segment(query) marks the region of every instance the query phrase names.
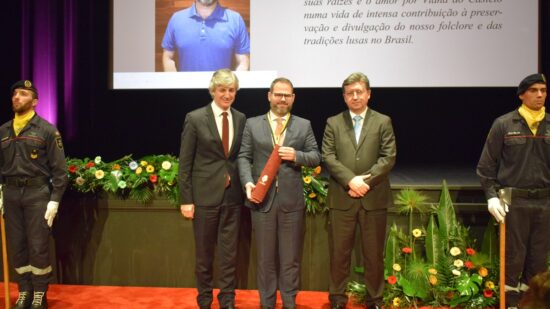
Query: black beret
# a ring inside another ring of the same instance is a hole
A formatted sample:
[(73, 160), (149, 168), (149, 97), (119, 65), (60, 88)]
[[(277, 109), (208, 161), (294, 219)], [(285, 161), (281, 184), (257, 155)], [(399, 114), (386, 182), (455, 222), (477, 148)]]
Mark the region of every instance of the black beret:
[(546, 79), (544, 75), (542, 74), (533, 74), (524, 78), (520, 83), (517, 90), (517, 95), (521, 95), (522, 94), (532, 85), (538, 83), (546, 84)]
[(34, 85), (30, 80), (21, 80), (12, 85), (11, 90), (12, 94), (15, 89), (24, 89), (29, 90), (34, 92), (36, 96), (36, 98), (38, 98), (38, 94), (37, 90)]

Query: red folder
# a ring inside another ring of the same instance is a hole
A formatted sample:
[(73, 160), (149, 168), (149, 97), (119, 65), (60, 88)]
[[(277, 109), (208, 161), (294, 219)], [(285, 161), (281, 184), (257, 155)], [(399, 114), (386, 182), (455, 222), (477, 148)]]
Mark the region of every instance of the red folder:
[(251, 194), (253, 198), (257, 200), (261, 203), (264, 199), (271, 185), (277, 174), (278, 169), (282, 161), (278, 153), (280, 146), (276, 144), (264, 168), (261, 173), (254, 189)]

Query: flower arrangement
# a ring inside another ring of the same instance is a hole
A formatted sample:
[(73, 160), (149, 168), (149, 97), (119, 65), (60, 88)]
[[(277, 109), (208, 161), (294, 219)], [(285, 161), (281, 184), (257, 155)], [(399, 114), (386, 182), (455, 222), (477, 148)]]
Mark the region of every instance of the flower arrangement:
[[(175, 205), (179, 205), (179, 191), (177, 183), (178, 171), (178, 159), (171, 155), (154, 155), (146, 156), (137, 160), (133, 159), (131, 154), (111, 162), (105, 162), (99, 155), (93, 159), (87, 158), (80, 159), (76, 158), (67, 158), (67, 171), (71, 188), (83, 193), (92, 192), (106, 192), (122, 198), (129, 198), (144, 203), (151, 201), (157, 195), (165, 195)], [(321, 175), (321, 166), (313, 168), (303, 167), (302, 172), (306, 209), (308, 213), (314, 214), (328, 210), (326, 202), (328, 180)]]
[(155, 194), (167, 196), (174, 205), (178, 205), (178, 189), (177, 185), (178, 169), (178, 159), (171, 155), (156, 155), (146, 156), (138, 160), (134, 160), (130, 154), (117, 160), (110, 162), (105, 162), (99, 155), (92, 160), (88, 158), (81, 159), (73, 158), (67, 158), (67, 171), (71, 188), (79, 192), (97, 192), (102, 191), (110, 193), (122, 198), (129, 198), (144, 203), (152, 200)]
[[(397, 196), (398, 211), (409, 215), (409, 229), (406, 234), (393, 223), (387, 241), (384, 261), (386, 285), (384, 293), (385, 308), (405, 308), (423, 306), (439, 307), (444, 306), (467, 308), (485, 308), (494, 306), (497, 302), (498, 290), (497, 282), (498, 258), (494, 221), (490, 221), (485, 233), (480, 252), (475, 249), (475, 244), (468, 235), (469, 231), (457, 221), (446, 183), (444, 181), (439, 205), (431, 207), (425, 202), (426, 198), (414, 190), (408, 189), (402, 190)], [(348, 286), (348, 291), (355, 300), (362, 302), (366, 293), (364, 284), (352, 282)], [(413, 226), (412, 216), (414, 212), (429, 215), (427, 227)]]
[(306, 211), (311, 214), (322, 213), (328, 211), (328, 207), (326, 204), (326, 200), (328, 189), (328, 181), (326, 177), (320, 175), (321, 173), (321, 168), (322, 167), (318, 166), (314, 168), (306, 167), (302, 167), (302, 175), (304, 186), (304, 194), (306, 206)]

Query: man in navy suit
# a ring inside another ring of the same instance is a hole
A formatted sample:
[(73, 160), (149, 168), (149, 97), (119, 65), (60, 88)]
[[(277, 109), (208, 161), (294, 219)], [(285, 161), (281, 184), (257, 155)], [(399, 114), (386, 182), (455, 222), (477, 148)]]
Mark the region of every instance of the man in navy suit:
[(236, 161), (246, 119), (245, 115), (231, 107), (235, 99), (238, 83), (236, 75), (227, 68), (215, 72), (211, 80), (209, 90), (213, 100), (210, 104), (188, 113), (185, 120), (181, 137), (181, 146), (179, 158), (179, 177), (181, 213), (184, 217), (193, 219), (196, 259), (195, 270), (198, 290), (197, 303), (201, 309), (210, 308), (212, 301), (213, 263), (216, 243), (218, 244), (219, 279), (219, 291), (218, 298), (221, 308), (234, 308), (236, 279), (235, 278), (240, 212), (243, 202), (243, 191), (239, 180)]
[[(260, 295), (261, 308), (275, 308), (276, 292), (279, 286), (284, 308), (296, 308), (295, 298), (298, 292), (302, 246), (303, 242), (305, 205), (301, 172), (301, 166), (315, 167), (320, 163), (321, 157), (310, 122), (290, 113), (295, 97), (291, 81), (285, 78), (277, 78), (272, 82), (268, 96), (270, 110), (266, 114), (248, 119), (245, 126), (238, 162), (241, 183), (245, 184), (247, 199), (244, 204), (251, 208), (252, 227), (255, 234), (257, 249), (257, 283)], [(255, 184), (263, 170), (276, 144), (281, 145), (277, 153), (282, 160), (275, 178), (262, 202), (253, 197), (252, 193), (255, 188)], [(278, 259), (279, 265), (275, 265)]]

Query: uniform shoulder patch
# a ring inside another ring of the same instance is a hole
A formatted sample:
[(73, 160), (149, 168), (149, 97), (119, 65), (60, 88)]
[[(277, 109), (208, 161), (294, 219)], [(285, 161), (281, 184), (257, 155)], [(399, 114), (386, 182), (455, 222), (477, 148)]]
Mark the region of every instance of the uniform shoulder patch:
[(63, 145), (60, 133), (57, 130), (55, 133), (55, 140), (56, 144), (59, 149), (63, 149)]

